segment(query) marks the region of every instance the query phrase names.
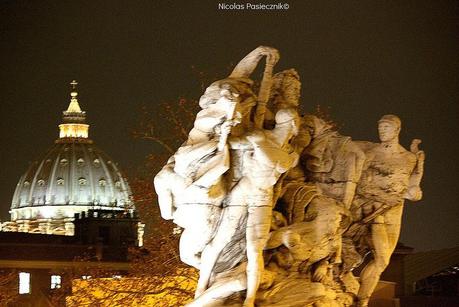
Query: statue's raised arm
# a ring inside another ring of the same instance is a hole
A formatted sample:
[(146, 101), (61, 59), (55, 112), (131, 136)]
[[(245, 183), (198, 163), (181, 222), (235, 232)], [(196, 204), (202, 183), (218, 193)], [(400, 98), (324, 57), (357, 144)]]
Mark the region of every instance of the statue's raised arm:
[(266, 64), (258, 95), (257, 106), (254, 121), (255, 127), (259, 129), (263, 128), (264, 118), (266, 110), (266, 105), (270, 96), (270, 92), (272, 85), (272, 78), (273, 68), (279, 59), (279, 54), (277, 50), (271, 47), (261, 46), (251, 52), (239, 62), (232, 72), (229, 78), (248, 78), (255, 69), (262, 57), (266, 55)]
[(422, 191), (420, 187), (421, 180), (423, 176), (424, 170), (424, 165), (425, 155), (424, 151), (419, 149), (418, 147), (421, 142), (420, 139), (414, 139), (411, 144), (410, 150), (416, 157), (416, 165), (409, 179), (409, 182), (407, 190), (403, 198), (413, 201), (419, 201), (422, 197)]
[(271, 47), (263, 46), (259, 46), (242, 59), (236, 66), (233, 70), (229, 77), (230, 78), (248, 78), (253, 72), (262, 58), (266, 56), (266, 65), (272, 67), (278, 62), (279, 58), (279, 53), (277, 49)]

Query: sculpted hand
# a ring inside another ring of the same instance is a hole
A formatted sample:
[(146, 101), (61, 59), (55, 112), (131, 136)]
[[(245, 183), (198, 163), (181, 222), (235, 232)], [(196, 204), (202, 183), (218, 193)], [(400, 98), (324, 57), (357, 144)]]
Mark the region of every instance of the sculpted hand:
[(418, 148), (419, 144), (423, 141), (419, 139), (413, 139), (411, 144), (410, 147), (410, 151), (416, 154), (418, 151), (419, 153), (419, 146)]
[(280, 54), (279, 53), (276, 49), (270, 47), (271, 51), (267, 56), (267, 60), (266, 61), (268, 65), (272, 65), (273, 66), (278, 62), (280, 58)]
[(418, 186), (410, 186), (404, 196), (404, 198), (409, 200), (412, 201), (417, 201), (421, 199), (422, 199), (423, 194), (421, 188)]
[(259, 55), (267, 57), (266, 62), (269, 65), (275, 65), (278, 61), (280, 57), (278, 50), (274, 48), (266, 46), (259, 46), (256, 50)]
[(229, 135), (231, 131), (231, 127), (234, 125), (233, 121), (229, 120), (223, 122), (219, 130), (220, 136), (220, 138), (217, 147), (218, 147), (218, 151), (222, 151), (225, 146), (227, 142), (228, 135)]
[(423, 150), (419, 150), (416, 154), (418, 162), (418, 164), (423, 163), (425, 159), (425, 152)]
[(232, 125), (233, 127), (233, 122), (228, 120), (224, 122), (221, 126), (221, 134), (226, 135), (228, 135), (231, 131)]

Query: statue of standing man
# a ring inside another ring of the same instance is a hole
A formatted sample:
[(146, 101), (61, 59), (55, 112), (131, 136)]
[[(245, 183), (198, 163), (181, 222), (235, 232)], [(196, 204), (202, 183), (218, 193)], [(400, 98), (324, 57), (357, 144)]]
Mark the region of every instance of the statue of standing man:
[(348, 235), (352, 236), (357, 228), (368, 227), (367, 241), (370, 242), (373, 259), (365, 266), (360, 276), (360, 287), (358, 293), (358, 306), (367, 306), (369, 299), (377, 284), (381, 274), (385, 269), (396, 246), (399, 238), (404, 200), (419, 201), (422, 197), (422, 192), (419, 185), (422, 177), (425, 154), (416, 147), (421, 140), (413, 140), (410, 153), (399, 144), (399, 135), (401, 128), (401, 121), (396, 115), (385, 115), (378, 121), (378, 130), (381, 143), (364, 143), (365, 148), (366, 160), (351, 208), (355, 223), (348, 231)]

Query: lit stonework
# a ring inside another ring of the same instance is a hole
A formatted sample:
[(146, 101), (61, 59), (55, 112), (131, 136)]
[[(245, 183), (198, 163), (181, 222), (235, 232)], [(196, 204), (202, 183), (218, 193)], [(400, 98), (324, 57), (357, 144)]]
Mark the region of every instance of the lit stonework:
[(88, 131), (89, 125), (83, 124), (61, 124), (60, 126), (59, 124), (60, 131), (60, 135), (59, 133), (60, 138), (72, 137), (87, 138), (88, 138)]
[(63, 124), (59, 125), (60, 133), (55, 143), (42, 158), (31, 163), (28, 169), (19, 180), (13, 196), (10, 213), (12, 221), (1, 224), (2, 231), (13, 231), (48, 234), (73, 235), (74, 231), (74, 226), (72, 222), (76, 213), (86, 212), (90, 209), (129, 211), (134, 211), (130, 187), (118, 168), (117, 164), (88, 138), (88, 131), (89, 125), (86, 124), (86, 114), (81, 109), (77, 100), (76, 81), (72, 81), (71, 100), (67, 110), (63, 112)]
[(89, 125), (85, 124), (85, 118), (86, 114), (81, 109), (78, 102), (78, 93), (76, 89), (77, 82), (75, 80), (71, 82), (72, 88), (71, 96), (71, 100), (67, 110), (63, 112), (63, 119), (64, 123), (58, 126), (60, 130), (59, 137), (62, 138), (88, 138)]

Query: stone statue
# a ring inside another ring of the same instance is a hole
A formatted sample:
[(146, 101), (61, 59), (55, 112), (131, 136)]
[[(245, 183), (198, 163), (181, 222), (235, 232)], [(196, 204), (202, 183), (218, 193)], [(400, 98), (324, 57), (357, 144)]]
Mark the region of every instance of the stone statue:
[(212, 85), (213, 89), (218, 88), (218, 94), (211, 90), (201, 97), (200, 105), (204, 109), (199, 112), (193, 127), (185, 144), (177, 150), (176, 154), (169, 159), (168, 163), (158, 174), (155, 178), (155, 188), (158, 195), (162, 218), (173, 219), (176, 224), (184, 228), (180, 243), (180, 254), (182, 261), (199, 269), (200, 261), (199, 255), (211, 238), (220, 215), (221, 205), (225, 192), (222, 176), (229, 168), (229, 150), (226, 142), (229, 126), (238, 124), (241, 116), (240, 112), (236, 113), (236, 108), (240, 109), (241, 103), (252, 104), (250, 91), (246, 91), (247, 84), (232, 80)]
[[(247, 271), (247, 297), (244, 306), (253, 306), (258, 287), (263, 269), (263, 249), (268, 239), (271, 222), (273, 203), (273, 191), (279, 177), (297, 163), (298, 159), (296, 153), (288, 148), (288, 142), (297, 132), (298, 115), (294, 109), (283, 109), (276, 112), (276, 127), (272, 130), (256, 130), (245, 136), (248, 142), (245, 147), (246, 151), (238, 162), (246, 167), (241, 170), (240, 177), (229, 193), (226, 202), (226, 206), (223, 210), (221, 219), (213, 239), (202, 253), (202, 263), (196, 296), (198, 297), (204, 292), (208, 285), (211, 273), (224, 247), (229, 244), (239, 228), (242, 217), (246, 217), (245, 237), (246, 241)], [(233, 148), (240, 145), (240, 138)]]
[[(301, 84), (298, 73), (293, 69), (272, 73), (280, 55), (275, 48), (261, 46), (252, 51), (237, 64), (230, 76), (211, 84), (200, 98), (199, 104), (201, 108), (187, 139), (156, 176), (154, 181), (162, 217), (173, 221), (183, 229), (180, 241), (180, 258), (186, 263), (200, 270), (200, 274), (194, 300), (187, 306), (352, 306), (357, 303), (365, 307), (397, 243), (403, 199), (418, 200), (423, 196), (419, 185), (423, 174), (424, 152), (418, 149), (419, 140), (414, 140), (409, 153), (398, 142), (401, 121), (394, 115), (383, 116), (378, 125), (381, 143), (357, 142), (340, 134), (326, 121), (313, 115), (299, 116), (298, 110)], [(250, 77), (262, 58), (266, 58), (266, 65), (257, 95)], [(358, 282), (352, 272), (369, 249), (374, 257), (363, 271)]]
[(365, 267), (360, 276), (360, 288), (358, 294), (358, 306), (367, 306), (370, 297), (375, 288), (381, 274), (387, 266), (398, 241), (401, 225), (401, 221), (404, 199), (415, 201), (421, 200), (422, 193), (419, 185), (423, 174), (423, 167), (425, 156), (424, 152), (418, 149), (419, 140), (414, 140), (410, 151), (405, 150), (399, 143), (398, 137), (401, 129), (401, 121), (396, 115), (385, 115), (379, 120), (378, 130), (381, 143), (377, 144), (369, 143), (362, 143), (366, 156), (366, 161), (351, 208), (353, 220), (357, 222), (348, 229), (346, 236), (354, 236), (361, 231), (357, 236), (362, 236), (362, 228), (368, 232), (363, 235), (366, 242), (370, 242), (369, 248), (372, 253), (372, 259)]
[(303, 152), (302, 161), (306, 175), (306, 180), (314, 183), (319, 188), (323, 195), (333, 198), (343, 203), (346, 209), (349, 209), (355, 192), (357, 182), (359, 181), (365, 159), (365, 154), (350, 137), (342, 136), (323, 120), (315, 116), (307, 115), (304, 120), (312, 135), (312, 142)]

